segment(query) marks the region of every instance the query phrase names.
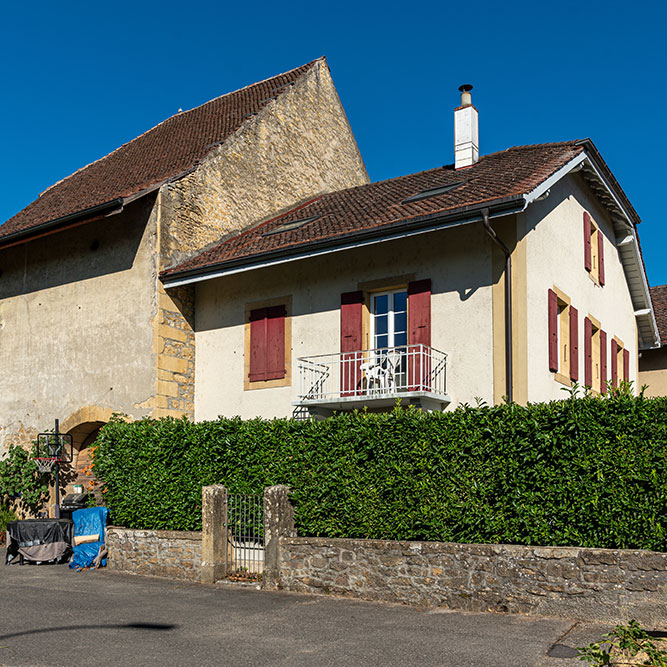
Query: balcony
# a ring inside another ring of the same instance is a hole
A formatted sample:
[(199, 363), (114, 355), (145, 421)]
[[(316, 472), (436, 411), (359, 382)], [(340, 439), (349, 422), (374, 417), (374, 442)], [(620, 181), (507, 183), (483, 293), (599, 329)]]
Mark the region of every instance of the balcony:
[(312, 415), (326, 416), (335, 411), (367, 408), (371, 410), (381, 410), (393, 407), (399, 400), (402, 405), (413, 404), (426, 410), (441, 410), (450, 403), (446, 383), (446, 354), (423, 344), (386, 348), (303, 357), (297, 359), (298, 374), (297, 399), (293, 404), (302, 410), (306, 410)]

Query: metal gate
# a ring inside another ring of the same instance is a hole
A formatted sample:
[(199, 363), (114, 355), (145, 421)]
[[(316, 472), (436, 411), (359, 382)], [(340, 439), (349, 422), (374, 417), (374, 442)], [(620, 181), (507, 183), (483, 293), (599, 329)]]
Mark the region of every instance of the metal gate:
[(227, 537), (227, 547), (225, 555), (225, 572), (228, 579), (236, 581), (256, 581), (261, 580), (264, 567), (264, 510), (263, 495), (229, 494), (227, 504), (227, 520), (225, 526), (225, 530)]

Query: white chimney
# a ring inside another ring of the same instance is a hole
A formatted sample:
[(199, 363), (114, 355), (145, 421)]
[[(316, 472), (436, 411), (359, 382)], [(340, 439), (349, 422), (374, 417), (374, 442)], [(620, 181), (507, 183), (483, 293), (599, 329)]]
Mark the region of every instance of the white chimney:
[(459, 87), (461, 94), (461, 106), (455, 110), (454, 128), (455, 140), (455, 169), (471, 166), (479, 161), (478, 113), (477, 109), (472, 105), (471, 96), (472, 85), (466, 84)]

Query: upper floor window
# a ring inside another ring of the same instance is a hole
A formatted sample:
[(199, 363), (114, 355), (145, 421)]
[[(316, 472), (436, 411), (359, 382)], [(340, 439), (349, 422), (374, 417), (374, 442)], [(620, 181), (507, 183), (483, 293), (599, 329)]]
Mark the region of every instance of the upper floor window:
[(371, 293), (371, 336), (373, 348), (399, 347), (407, 344), (407, 290), (403, 289), (381, 293)]
[(605, 284), (604, 243), (604, 236), (599, 227), (593, 220), (588, 212), (584, 212), (584, 239), (585, 261), (585, 268), (593, 281), (601, 286)]

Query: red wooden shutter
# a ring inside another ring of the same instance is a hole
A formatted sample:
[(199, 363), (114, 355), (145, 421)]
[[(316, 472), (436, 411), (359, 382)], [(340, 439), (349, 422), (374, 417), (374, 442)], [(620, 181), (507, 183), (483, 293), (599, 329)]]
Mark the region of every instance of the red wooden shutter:
[(408, 386), (411, 391), (430, 391), (431, 355), (431, 279), (425, 279), (408, 283)]
[(584, 340), (585, 370), (584, 385), (590, 388), (593, 388), (592, 373), (593, 368), (592, 365), (592, 322), (587, 316), (584, 321)]
[(549, 339), (548, 343), (549, 357), (549, 369), (554, 372), (558, 371), (558, 300), (554, 290), (548, 289), (548, 319)]
[(286, 310), (284, 305), (266, 308), (266, 370), (265, 379), (268, 380), (284, 378), (286, 374), (285, 363), (285, 322)]
[(584, 220), (584, 238), (585, 246), (584, 244), (585, 256), (585, 268), (588, 272), (592, 270), (592, 263), (591, 240), (592, 225), (590, 216), (587, 211), (583, 213)]
[(427, 279), (410, 282), (408, 286), (408, 343), (415, 344), (431, 345), (431, 279)]
[(612, 385), (615, 389), (618, 385), (618, 345), (616, 340), (612, 339), (611, 344), (611, 375)]
[(285, 364), (285, 322), (286, 310), (284, 305), (252, 310), (250, 314), (250, 345), (249, 378), (250, 382), (285, 378), (286, 373)]
[(570, 379), (577, 382), (579, 377), (578, 370), (578, 310), (570, 305), (569, 314), (570, 353)]
[(251, 310), (250, 317), (250, 348), (249, 371), (249, 380), (252, 381), (266, 380), (266, 308)]
[(603, 286), (605, 283), (604, 255), (604, 244), (603, 235), (600, 229), (597, 234), (598, 244), (598, 276), (600, 285)]
[(360, 390), (361, 384), (361, 375), (360, 371), (363, 329), (363, 313), (364, 293), (359, 291), (341, 294), (341, 385), (341, 392), (343, 396), (354, 395), (356, 390)]
[(629, 381), (629, 373), (630, 357), (628, 349), (623, 349), (623, 378), (625, 382)]
[(601, 394), (605, 394), (607, 389), (607, 335), (605, 331), (600, 330), (600, 390)]

